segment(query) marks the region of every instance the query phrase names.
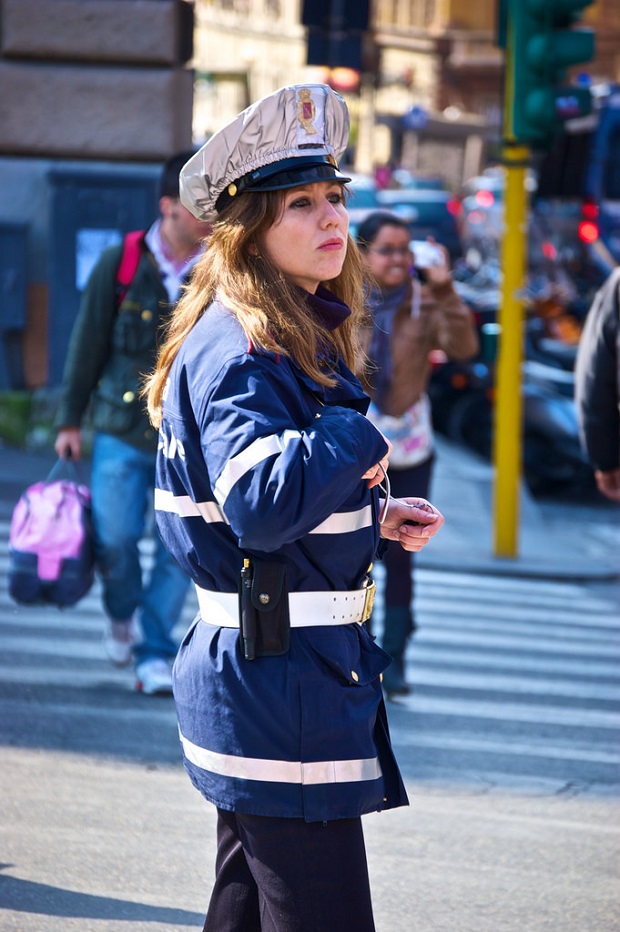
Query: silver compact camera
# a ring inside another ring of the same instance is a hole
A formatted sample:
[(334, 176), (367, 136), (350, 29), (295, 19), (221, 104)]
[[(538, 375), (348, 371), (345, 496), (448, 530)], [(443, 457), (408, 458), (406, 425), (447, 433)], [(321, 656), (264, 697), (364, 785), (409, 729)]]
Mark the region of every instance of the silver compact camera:
[(439, 246), (426, 240), (412, 240), (410, 245), (414, 258), (416, 267), (426, 269), (444, 264), (444, 256), (443, 252)]

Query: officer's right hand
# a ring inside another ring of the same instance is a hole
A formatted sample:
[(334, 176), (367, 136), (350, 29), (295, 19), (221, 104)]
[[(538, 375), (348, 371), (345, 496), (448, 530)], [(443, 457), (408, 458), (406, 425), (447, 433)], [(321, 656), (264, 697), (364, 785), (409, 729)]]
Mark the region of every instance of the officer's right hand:
[(362, 477), (362, 479), (367, 481), (368, 488), (371, 489), (375, 486), (381, 484), (389, 463), (388, 457), (384, 457), (381, 461), (366, 472)]
[(392, 449), (392, 445), (388, 439), (381, 433), (388, 448), (387, 452), (382, 459), (363, 474), (362, 479), (366, 481), (369, 489), (381, 483), (387, 471), (389, 463), (389, 457)]
[(76, 461), (81, 459), (81, 430), (76, 427), (62, 428), (57, 435), (54, 447), (57, 454), (60, 458), (65, 459), (69, 458)]

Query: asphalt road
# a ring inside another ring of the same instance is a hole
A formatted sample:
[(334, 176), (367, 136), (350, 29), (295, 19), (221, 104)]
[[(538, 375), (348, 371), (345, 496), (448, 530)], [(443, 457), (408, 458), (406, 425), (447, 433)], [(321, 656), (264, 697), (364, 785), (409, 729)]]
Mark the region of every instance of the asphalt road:
[[(417, 574), (418, 630), (407, 657), (413, 695), (389, 706), (393, 740), (411, 799), (411, 807), (364, 818), (378, 932), (614, 932), (620, 928), (620, 890), (617, 882), (620, 847), (620, 684), (619, 631), (620, 582), (477, 575), (422, 565)], [(19, 607), (10, 602), (6, 588), (6, 544), (11, 488), (0, 499), (0, 797), (1, 801), (0, 929), (21, 932), (167, 932), (202, 927), (214, 869), (214, 811), (193, 789), (182, 769), (172, 700), (136, 694), (131, 672), (115, 670), (106, 662), (101, 645), (102, 619), (97, 587), (72, 611)], [(562, 520), (563, 503), (548, 503), (549, 520)], [(587, 511), (570, 511), (576, 522), (594, 520)], [(190, 595), (182, 628), (191, 619), (194, 605)], [(598, 520), (597, 533), (604, 544), (606, 522)]]

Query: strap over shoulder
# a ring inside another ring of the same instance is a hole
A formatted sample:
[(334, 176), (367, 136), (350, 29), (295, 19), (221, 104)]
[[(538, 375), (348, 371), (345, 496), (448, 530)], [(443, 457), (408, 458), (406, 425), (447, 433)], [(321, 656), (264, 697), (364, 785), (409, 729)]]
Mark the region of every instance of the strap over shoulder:
[(116, 277), (118, 306), (122, 303), (129, 287), (136, 273), (144, 248), (144, 231), (132, 231), (126, 234), (123, 240), (121, 257)]

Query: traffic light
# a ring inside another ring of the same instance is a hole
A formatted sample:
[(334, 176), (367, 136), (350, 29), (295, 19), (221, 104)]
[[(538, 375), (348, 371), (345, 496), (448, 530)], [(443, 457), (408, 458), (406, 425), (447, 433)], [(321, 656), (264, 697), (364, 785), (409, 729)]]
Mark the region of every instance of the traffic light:
[(307, 65), (325, 65), (332, 68), (345, 67), (359, 70), (363, 70), (363, 34), (368, 28), (370, 8), (370, 0), (303, 0), (302, 9), (302, 24), (308, 27), (308, 40)]
[(508, 47), (507, 64), (508, 99), (506, 116), (508, 136), (521, 143), (537, 145), (546, 144), (566, 119), (590, 113), (591, 100), (589, 87), (565, 85), (565, 73), (569, 67), (592, 60), (594, 53), (594, 34), (591, 29), (574, 28), (582, 12), (594, 0), (503, 0), (501, 5), (507, 18), (506, 34)]

